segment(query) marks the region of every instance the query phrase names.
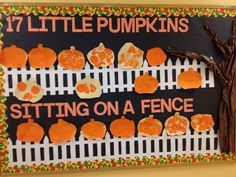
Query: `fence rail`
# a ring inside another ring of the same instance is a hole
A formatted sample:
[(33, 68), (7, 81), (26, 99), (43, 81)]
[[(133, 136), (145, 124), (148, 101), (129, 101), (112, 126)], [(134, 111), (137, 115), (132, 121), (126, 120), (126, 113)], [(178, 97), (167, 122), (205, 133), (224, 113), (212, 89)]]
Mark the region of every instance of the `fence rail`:
[(163, 131), (161, 136), (155, 138), (143, 137), (139, 136), (127, 139), (113, 138), (107, 133), (104, 140), (96, 141), (87, 140), (81, 136), (76, 140), (61, 144), (56, 144), (50, 143), (48, 137), (44, 137), (43, 143), (26, 143), (17, 141), (14, 145), (10, 139), (9, 140), (9, 162), (10, 166), (16, 165), (33, 164), (39, 164), (43, 163), (45, 164), (63, 162), (65, 163), (69, 161), (73, 162), (82, 161), (80, 162), (91, 160), (106, 160), (130, 157), (130, 158), (147, 156), (145, 157), (157, 156), (155, 157), (171, 155), (182, 155), (214, 153), (219, 153), (218, 137), (212, 128), (211, 132), (204, 133), (192, 132), (188, 131), (185, 135), (177, 136), (168, 136), (165, 130)]
[(62, 95), (66, 94), (70, 95), (75, 93), (74, 87), (78, 81), (84, 77), (89, 74), (93, 77), (100, 80), (102, 87), (103, 93), (129, 91), (127, 92), (133, 91), (133, 87), (134, 79), (145, 72), (147, 72), (158, 79), (160, 83), (160, 90), (164, 90), (179, 89), (178, 84), (177, 86), (176, 78), (181, 71), (186, 71), (190, 67), (192, 67), (200, 72), (202, 76), (202, 88), (214, 88), (214, 77), (211, 71), (207, 67), (204, 63), (198, 63), (196, 60), (190, 61), (186, 58), (183, 63), (179, 58), (174, 63), (170, 58), (166, 63), (161, 65), (157, 67), (149, 67), (147, 61), (145, 60), (141, 69), (130, 70), (126, 70), (112, 66), (105, 68), (100, 69), (94, 68), (88, 63), (86, 63), (85, 68), (81, 71), (77, 71), (65, 70), (58, 65), (48, 69), (36, 69), (30, 68), (14, 69), (10, 69), (4, 68), (5, 73), (3, 78), (8, 82), (5, 82), (5, 96), (11, 95), (15, 96), (14, 91), (18, 82), (28, 79), (31, 77), (37, 81), (45, 90), (45, 95)]

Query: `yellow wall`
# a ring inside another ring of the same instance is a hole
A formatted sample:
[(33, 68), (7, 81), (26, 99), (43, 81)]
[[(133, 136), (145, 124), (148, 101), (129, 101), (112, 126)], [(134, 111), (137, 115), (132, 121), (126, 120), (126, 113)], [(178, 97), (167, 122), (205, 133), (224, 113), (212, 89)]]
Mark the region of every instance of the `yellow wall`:
[[(236, 162), (221, 162), (223, 163), (205, 164), (182, 165), (155, 167), (129, 168), (102, 170), (95, 170), (85, 171), (78, 173), (65, 173), (59, 174), (53, 173), (47, 174), (47, 177), (108, 177), (129, 177), (133, 176), (138, 177), (157, 177), (155, 176), (162, 177), (236, 177)], [(146, 5), (151, 4), (162, 4), (169, 5), (173, 6), (173, 4), (182, 5), (187, 6), (185, 5), (198, 6), (206, 5), (215, 6), (221, 6), (236, 7), (236, 0), (163, 0), (163, 2), (160, 0), (118, 0), (119, 4), (136, 4), (142, 4)], [(77, 3), (87, 4), (91, 3), (100, 4), (118, 4), (113, 2), (115, 0), (59, 0), (55, 1), (43, 0), (31, 0), (34, 2), (49, 3), (53, 2), (62, 3), (68, 2)], [(17, 3), (22, 2), (26, 3), (30, 0), (0, 0), (0, 3), (15, 2)], [(37, 174), (33, 175), (20, 175), (23, 177), (32, 177), (30, 176), (38, 177), (42, 177), (44, 174)]]

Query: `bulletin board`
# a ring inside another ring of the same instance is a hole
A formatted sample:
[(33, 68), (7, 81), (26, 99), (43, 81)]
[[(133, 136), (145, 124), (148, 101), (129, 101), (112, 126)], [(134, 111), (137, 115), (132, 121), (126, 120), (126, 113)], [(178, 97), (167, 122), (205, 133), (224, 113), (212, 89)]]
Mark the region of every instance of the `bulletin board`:
[[(211, 162), (234, 159), (235, 144), (234, 87), (234, 76), (230, 71), (234, 71), (236, 31), (235, 9), (185, 8), (92, 7), (66, 6), (1, 6), (1, 87), (1, 127), (0, 134), (1, 160), (2, 164), (1, 173), (37, 172), (61, 170), (73, 170), (97, 168), (155, 165), (182, 163)], [(230, 39), (227, 43), (221, 41)], [(229, 84), (226, 80), (233, 80)]]

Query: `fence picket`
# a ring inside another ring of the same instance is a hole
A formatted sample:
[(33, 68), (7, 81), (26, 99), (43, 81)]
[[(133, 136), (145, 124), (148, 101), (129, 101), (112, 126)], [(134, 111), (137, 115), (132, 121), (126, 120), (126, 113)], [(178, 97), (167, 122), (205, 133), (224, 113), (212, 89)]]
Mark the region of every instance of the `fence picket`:
[(22, 148), (21, 144), (23, 144), (21, 142), (17, 140), (16, 143), (16, 160), (19, 162), (23, 162), (23, 158), (22, 157), (23, 153), (22, 152)]
[[(110, 141), (107, 141), (105, 144), (105, 156), (110, 156), (111, 155), (110, 148), (111, 145)], [(108, 132), (105, 137), (105, 140), (110, 140), (110, 136)]]
[(151, 155), (151, 143), (152, 139), (148, 137), (146, 137), (146, 153), (147, 155), (146, 156), (150, 157)]
[[(173, 79), (173, 75), (172, 71), (173, 73), (173, 68), (167, 68), (167, 74), (168, 72), (167, 77), (167, 82), (165, 83), (168, 83), (167, 87), (168, 85), (168, 89), (173, 89), (174, 84), (173, 81), (174, 81)], [(170, 60), (168, 60), (167, 65), (170, 66), (172, 65), (172, 61)]]
[[(92, 144), (89, 140), (88, 142), (88, 156), (89, 158), (87, 159), (92, 159), (94, 157), (93, 152), (93, 142)], [(99, 151), (98, 149), (97, 152)]]
[(160, 88), (161, 90), (165, 90), (165, 82), (166, 84), (165, 79), (165, 68), (167, 68), (163, 65), (161, 65), (159, 66), (160, 74)]
[[(110, 88), (110, 92), (115, 92), (116, 88), (114, 87), (116, 86), (115, 81), (115, 70), (114, 72), (110, 72), (108, 73), (109, 75), (110, 83), (111, 87)], [(114, 67), (112, 66), (114, 65), (110, 66), (110, 68), (112, 71)]]
[[(103, 93), (108, 93), (108, 84), (109, 86), (108, 79), (108, 72), (107, 71), (109, 70), (102, 70), (102, 79), (103, 77), (102, 86)], [(119, 77), (122, 77), (120, 75), (122, 74), (120, 74)]]
[(130, 139), (129, 142), (129, 149), (130, 151), (129, 156), (132, 158), (136, 157), (135, 156), (135, 139)]
[(176, 140), (175, 142), (176, 137), (174, 136), (170, 137), (169, 136), (170, 144), (171, 144), (170, 148), (170, 152), (175, 152), (176, 150), (175, 151), (176, 145)]
[(56, 74), (52, 72), (50, 72), (49, 74), (50, 80), (49, 78), (50, 90), (50, 94), (55, 95), (56, 93), (56, 89), (57, 89), (55, 84), (55, 80)]
[(85, 155), (85, 151), (84, 142), (84, 137), (80, 136), (79, 141), (79, 147), (80, 159), (84, 159)]
[(167, 139), (169, 139), (168, 135), (167, 134), (165, 128), (162, 133), (162, 138), (163, 136), (162, 143), (163, 141), (162, 150), (162, 154), (165, 158), (168, 154), (167, 151)]
[[(21, 148), (25, 150), (25, 163), (27, 164), (31, 162), (32, 161), (31, 148), (30, 144), (31, 143), (27, 142), (24, 147), (25, 148)], [(34, 154), (35, 156), (35, 151)]]
[(122, 155), (126, 155), (127, 154), (126, 151), (126, 140), (122, 141), (121, 142), (121, 153)]
[(75, 162), (77, 158), (76, 153), (76, 142), (74, 138), (70, 143), (70, 147), (69, 145), (70, 149), (70, 158), (72, 162)]
[(63, 87), (64, 89), (63, 84), (63, 69), (59, 64), (58, 66), (58, 70), (57, 75), (58, 81), (57, 85), (58, 83), (58, 93), (59, 95), (63, 95), (64, 93)]
[(127, 91), (132, 91), (133, 90), (132, 77), (131, 70), (125, 70), (127, 74), (127, 85), (126, 83), (127, 87)]
[(194, 139), (193, 153), (196, 154), (199, 152), (199, 139), (198, 132), (194, 131), (194, 134), (193, 134), (195, 138)]
[(192, 138), (191, 133), (189, 129), (186, 133), (186, 138), (184, 138), (186, 142), (186, 154), (190, 154), (191, 152), (191, 136)]
[(114, 148), (114, 158), (117, 159), (119, 158), (119, 138), (113, 138)]
[[(71, 72), (70, 71), (67, 75), (67, 84), (68, 88), (74, 88), (73, 81), (73, 73)], [(68, 89), (68, 94), (73, 94), (74, 93), (73, 89)]]
[[(101, 145), (102, 143), (98, 141), (96, 144), (97, 144), (97, 157), (100, 158), (102, 157), (102, 150)], [(106, 148), (106, 147), (105, 146), (105, 148)]]
[(44, 146), (44, 149), (43, 147), (44, 151), (44, 162), (49, 162), (50, 161), (50, 157), (49, 154), (50, 156), (49, 151), (49, 145), (50, 145), (48, 137), (46, 136), (44, 139), (44, 144), (43, 142)]
[(143, 138), (139, 138), (141, 139), (138, 141), (138, 156), (143, 156)]
[(214, 137), (215, 132), (214, 134), (214, 129), (211, 129), (209, 133), (210, 137), (210, 151), (215, 151), (215, 147), (214, 149), (215, 145), (215, 140), (214, 142), (215, 136)]
[(183, 152), (183, 135), (182, 137), (178, 137), (176, 138), (177, 140), (177, 145), (176, 143), (177, 148), (177, 152), (179, 153), (176, 153), (181, 155)]
[(206, 152), (206, 146), (207, 140), (207, 136), (206, 132), (203, 132), (201, 136), (201, 152), (204, 153)]
[(14, 163), (13, 152), (15, 149), (13, 144), (12, 143), (11, 139), (9, 137), (8, 142), (8, 147), (9, 151), (12, 151), (8, 153), (9, 163), (10, 166), (13, 166)]

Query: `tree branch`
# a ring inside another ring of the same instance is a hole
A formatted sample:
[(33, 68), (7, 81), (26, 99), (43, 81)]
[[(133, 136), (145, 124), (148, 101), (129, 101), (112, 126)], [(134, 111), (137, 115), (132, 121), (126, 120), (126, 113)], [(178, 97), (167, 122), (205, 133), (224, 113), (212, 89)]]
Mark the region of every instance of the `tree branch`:
[(232, 51), (233, 50), (236, 50), (235, 47), (236, 49), (236, 46), (234, 46), (236, 42), (236, 16), (235, 16), (233, 21), (232, 24), (232, 29), (231, 36), (228, 42), (228, 43), (231, 47)]
[(233, 21), (232, 24), (232, 37), (233, 35), (236, 39), (236, 16), (235, 16)]
[(215, 62), (214, 60), (204, 55), (202, 55), (192, 52), (188, 51), (184, 52), (174, 50), (169, 47), (168, 47), (166, 51), (175, 56), (181, 58), (186, 58), (194, 60), (200, 61), (206, 64), (208, 67), (214, 74), (219, 80), (221, 82), (222, 86), (226, 86), (228, 82), (225, 78), (224, 74)]
[(229, 59), (231, 55), (232, 51), (231, 50), (230, 44), (229, 46), (225, 41), (220, 40), (216, 33), (211, 27), (208, 21), (207, 23), (206, 21), (205, 26), (205, 30), (206, 30), (208, 34), (215, 43), (217, 47), (225, 59)]

